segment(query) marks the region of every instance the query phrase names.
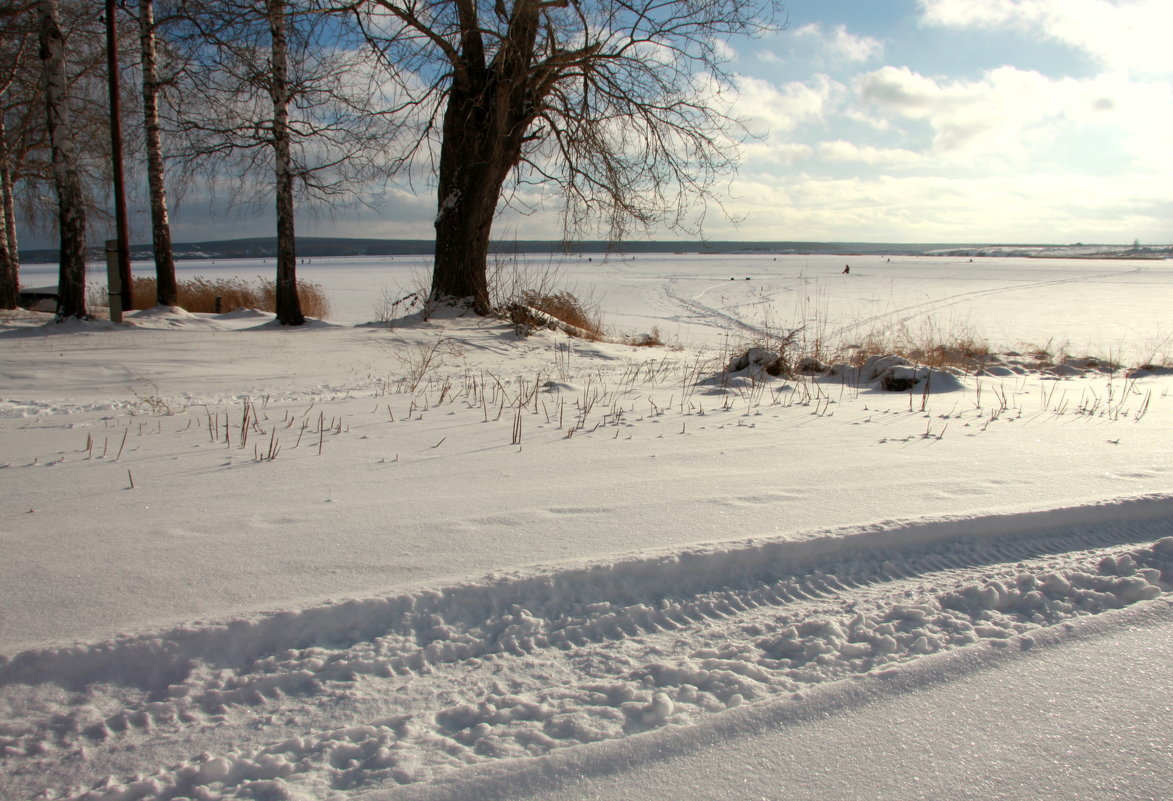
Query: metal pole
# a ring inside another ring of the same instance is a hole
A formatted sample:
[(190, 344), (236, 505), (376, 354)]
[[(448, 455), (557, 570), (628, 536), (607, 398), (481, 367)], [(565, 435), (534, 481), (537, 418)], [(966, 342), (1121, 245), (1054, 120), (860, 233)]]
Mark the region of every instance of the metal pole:
[(129, 253), (129, 235), (124, 182), (119, 77), (119, 67), (115, 0), (106, 0), (105, 7), (111, 146), (117, 242), (117, 255), (121, 289), (121, 310), (132, 310), (132, 283)]

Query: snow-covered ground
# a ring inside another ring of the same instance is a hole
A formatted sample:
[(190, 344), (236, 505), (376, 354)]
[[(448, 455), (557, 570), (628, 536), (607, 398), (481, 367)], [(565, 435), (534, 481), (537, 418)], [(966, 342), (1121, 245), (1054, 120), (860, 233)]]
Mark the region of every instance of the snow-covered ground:
[[(0, 330), (0, 798), (91, 799), (610, 798), (1163, 798), (1173, 784), (1173, 709), (1168, 702), (1173, 626), (1173, 379), (1166, 368), (1136, 372), (1090, 364), (1169, 365), (1173, 264), (1163, 261), (747, 256), (718, 258), (678, 255), (526, 261), (523, 280), (539, 280), (553, 265), (579, 295), (597, 299), (614, 342), (590, 343), (547, 330), (523, 338), (507, 323), (447, 315), (370, 325), (419, 284), (427, 265), (410, 257), (304, 263), (299, 274), (327, 289), (332, 320), (286, 331), (256, 311), (197, 316), (166, 308), (133, 314), (127, 326), (5, 315)], [(782, 378), (726, 370), (731, 356), (794, 331), (794, 342), (822, 354), (884, 335), (984, 338), (1005, 356), (980, 375), (944, 376), (897, 393), (837, 375)], [(267, 275), (271, 263), (185, 263), (185, 275)], [(668, 346), (637, 349), (622, 340), (655, 330)], [(54, 283), (46, 267), (23, 273), (26, 286)]]

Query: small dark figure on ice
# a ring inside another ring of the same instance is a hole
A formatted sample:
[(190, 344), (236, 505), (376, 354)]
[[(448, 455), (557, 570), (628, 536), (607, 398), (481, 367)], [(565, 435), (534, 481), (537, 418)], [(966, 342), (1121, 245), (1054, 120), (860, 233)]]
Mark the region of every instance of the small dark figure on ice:
[(842, 270), (842, 274), (848, 274), (850, 273), (850, 269), (849, 265), (845, 265), (845, 267), (843, 271)]

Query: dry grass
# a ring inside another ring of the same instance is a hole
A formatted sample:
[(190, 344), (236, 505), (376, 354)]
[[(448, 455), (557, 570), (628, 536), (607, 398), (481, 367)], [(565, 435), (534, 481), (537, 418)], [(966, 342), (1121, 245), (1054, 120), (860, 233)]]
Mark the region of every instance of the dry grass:
[(602, 340), (605, 336), (600, 318), (596, 308), (588, 308), (575, 295), (568, 291), (540, 292), (536, 290), (523, 290), (507, 308), (510, 320), (516, 325), (532, 329), (546, 327), (552, 318), (562, 323), (562, 330), (583, 338), (596, 341)]
[(880, 355), (898, 355), (916, 364), (933, 368), (950, 368), (968, 372), (975, 372), (996, 359), (987, 341), (981, 337), (967, 324), (952, 324), (944, 328), (931, 319), (925, 319), (916, 330), (904, 324), (892, 328), (874, 329), (859, 342), (839, 347), (838, 360), (860, 367), (870, 357)]
[[(241, 278), (211, 279), (196, 275), (196, 277), (178, 281), (178, 306), (192, 313), (223, 313), (241, 309), (254, 309), (270, 312), (276, 311), (275, 283), (260, 277), (251, 282)], [(320, 285), (298, 280), (298, 292), (303, 314), (309, 317), (323, 319), (329, 316), (329, 302), (324, 290)], [(140, 310), (152, 308), (156, 303), (157, 292), (155, 277), (134, 277), (133, 292), (134, 309)], [(90, 304), (96, 306), (107, 305), (104, 287), (98, 287), (91, 290)], [(217, 297), (221, 301), (217, 309)]]
[(560, 264), (552, 259), (545, 261), (529, 259), (517, 254), (496, 254), (489, 267), (490, 304), (524, 333), (547, 327), (557, 327), (570, 335), (595, 341), (603, 340), (605, 336), (597, 301), (583, 299), (573, 288), (567, 288), (560, 273)]

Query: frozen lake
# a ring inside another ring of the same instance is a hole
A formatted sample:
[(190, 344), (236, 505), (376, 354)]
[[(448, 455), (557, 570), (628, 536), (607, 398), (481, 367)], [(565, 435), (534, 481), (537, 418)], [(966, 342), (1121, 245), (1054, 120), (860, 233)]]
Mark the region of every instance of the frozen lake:
[[(1169, 304), (1173, 294), (1173, 261), (1135, 260), (841, 256), (641, 254), (633, 257), (571, 256), (524, 256), (502, 262), (505, 275), (520, 275), (539, 284), (545, 274), (599, 306), (605, 326), (617, 334), (638, 333), (657, 326), (665, 340), (687, 345), (721, 344), (733, 331), (755, 329), (776, 333), (803, 327), (803, 335), (843, 344), (877, 331), (903, 326), (913, 331), (971, 332), (997, 349), (1039, 348), (1124, 361), (1143, 361), (1166, 347), (1173, 330)], [(299, 278), (323, 285), (329, 296), (333, 321), (353, 324), (376, 319), (385, 299), (399, 299), (427, 284), (431, 258), (400, 256), (305, 261), (298, 268)], [(180, 261), (179, 276), (272, 278), (273, 260)], [(22, 283), (33, 286), (56, 283), (55, 266), (31, 265), (22, 270)], [(152, 274), (153, 264), (135, 262), (134, 274)], [(91, 281), (105, 276), (91, 267)]]

